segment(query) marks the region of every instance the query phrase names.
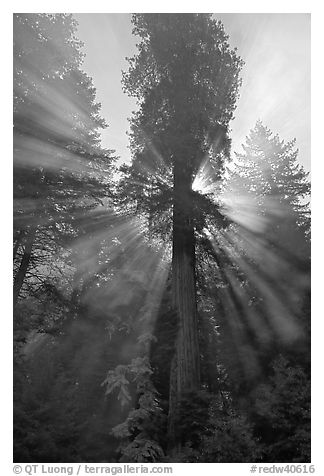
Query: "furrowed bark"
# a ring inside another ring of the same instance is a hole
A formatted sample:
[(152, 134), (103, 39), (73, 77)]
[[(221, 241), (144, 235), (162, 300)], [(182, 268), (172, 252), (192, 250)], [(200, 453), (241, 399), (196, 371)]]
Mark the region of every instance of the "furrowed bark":
[(174, 176), (174, 199), (173, 222), (173, 242), (172, 277), (173, 305), (178, 317), (178, 330), (175, 354), (172, 362), (170, 380), (169, 433), (170, 446), (174, 445), (175, 425), (174, 421), (177, 405), (185, 391), (197, 391), (200, 387), (200, 366), (198, 336), (195, 265), (195, 246), (194, 229), (192, 221), (192, 210), (191, 179), (190, 174), (185, 172), (180, 164), (175, 165)]

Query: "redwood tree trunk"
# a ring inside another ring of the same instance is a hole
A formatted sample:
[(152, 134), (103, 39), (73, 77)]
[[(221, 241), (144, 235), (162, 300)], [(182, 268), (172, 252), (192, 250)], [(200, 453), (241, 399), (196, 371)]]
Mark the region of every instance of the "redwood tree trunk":
[(200, 365), (198, 335), (195, 266), (195, 248), (194, 229), (192, 221), (192, 211), (191, 178), (190, 174), (185, 172), (184, 167), (179, 164), (174, 167), (174, 198), (173, 221), (173, 241), (172, 274), (173, 305), (176, 311), (178, 319), (178, 329), (175, 354), (171, 366), (169, 412), (169, 437), (171, 446), (174, 439), (174, 420), (176, 407), (184, 392), (199, 390), (200, 386)]
[(26, 238), (24, 253), (18, 270), (14, 279), (13, 294), (13, 302), (14, 308), (17, 303), (21, 288), (24, 282), (27, 270), (30, 262), (32, 249), (34, 242), (36, 233), (36, 229), (37, 228), (33, 227)]

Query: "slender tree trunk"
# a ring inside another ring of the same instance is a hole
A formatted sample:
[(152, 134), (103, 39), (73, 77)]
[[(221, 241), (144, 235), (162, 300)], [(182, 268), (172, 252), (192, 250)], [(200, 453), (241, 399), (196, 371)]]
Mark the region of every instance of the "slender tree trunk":
[(24, 252), (19, 268), (16, 275), (14, 279), (13, 294), (13, 303), (14, 307), (16, 306), (21, 289), (24, 282), (27, 270), (30, 262), (32, 249), (34, 242), (36, 234), (36, 227), (32, 227), (29, 233), (26, 238)]
[(200, 386), (200, 365), (198, 335), (195, 266), (195, 249), (194, 230), (192, 222), (192, 208), (191, 179), (190, 175), (185, 173), (181, 164), (175, 165), (174, 179), (173, 239), (172, 276), (173, 305), (178, 316), (178, 330), (175, 354), (172, 361), (170, 378), (169, 421), (169, 432), (170, 446), (174, 440), (175, 425), (174, 421), (177, 404), (181, 398), (184, 392), (199, 390)]
[(23, 230), (19, 230), (17, 235), (16, 240), (14, 243), (13, 254), (13, 260), (15, 260), (20, 244), (21, 245), (24, 235), (22, 231)]

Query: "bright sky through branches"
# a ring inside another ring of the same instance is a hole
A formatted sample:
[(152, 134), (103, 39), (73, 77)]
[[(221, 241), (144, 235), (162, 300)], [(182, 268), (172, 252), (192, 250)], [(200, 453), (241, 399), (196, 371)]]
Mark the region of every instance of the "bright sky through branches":
[[(237, 47), (240, 55), (245, 62), (242, 73), (243, 82), (232, 127), (233, 151), (242, 151), (240, 146), (259, 118), (285, 141), (297, 138), (296, 146), (300, 149), (298, 160), (308, 171), (310, 168), (310, 14), (281, 13), (277, 14), (227, 14), (223, 13), (214, 15), (223, 22), (231, 47)], [(102, 114), (109, 124), (109, 128), (102, 133), (103, 146), (115, 149), (122, 162), (131, 160), (126, 132), (128, 125), (127, 118), (136, 107), (134, 100), (123, 93), (121, 85), (121, 69), (126, 70), (128, 65), (124, 58), (136, 53), (136, 39), (131, 32), (132, 27), (130, 14), (105, 13), (93, 14), (74, 14), (79, 23), (78, 36), (85, 44), (84, 51), (86, 55), (83, 68), (93, 78), (98, 100), (102, 103)]]

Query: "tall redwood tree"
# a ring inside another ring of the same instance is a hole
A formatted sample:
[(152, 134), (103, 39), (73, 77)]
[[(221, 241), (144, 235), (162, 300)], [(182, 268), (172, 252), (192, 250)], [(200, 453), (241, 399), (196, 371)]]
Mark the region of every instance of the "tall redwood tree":
[[(133, 178), (142, 183), (142, 196), (137, 198), (137, 202), (144, 204), (152, 222), (152, 210), (161, 214), (169, 207), (172, 211), (171, 233), (172, 237), (172, 286), (173, 304), (178, 318), (176, 348), (171, 367), (169, 419), (169, 432), (172, 441), (174, 429), (174, 409), (184, 392), (200, 390), (200, 362), (196, 298), (195, 253), (195, 234), (197, 227), (197, 193), (192, 190), (193, 181), (202, 162), (209, 158), (213, 163), (216, 174), (220, 174), (225, 156), (229, 151), (228, 123), (232, 119), (240, 83), (239, 75), (242, 63), (235, 50), (231, 50), (221, 22), (214, 20), (211, 14), (134, 14), (133, 19), (133, 33), (139, 36), (138, 54), (129, 60), (130, 66), (128, 72), (124, 73), (123, 82), (125, 91), (137, 99), (139, 108), (131, 120), (131, 144), (133, 155), (132, 170)], [(154, 184), (154, 193), (148, 193)]]

